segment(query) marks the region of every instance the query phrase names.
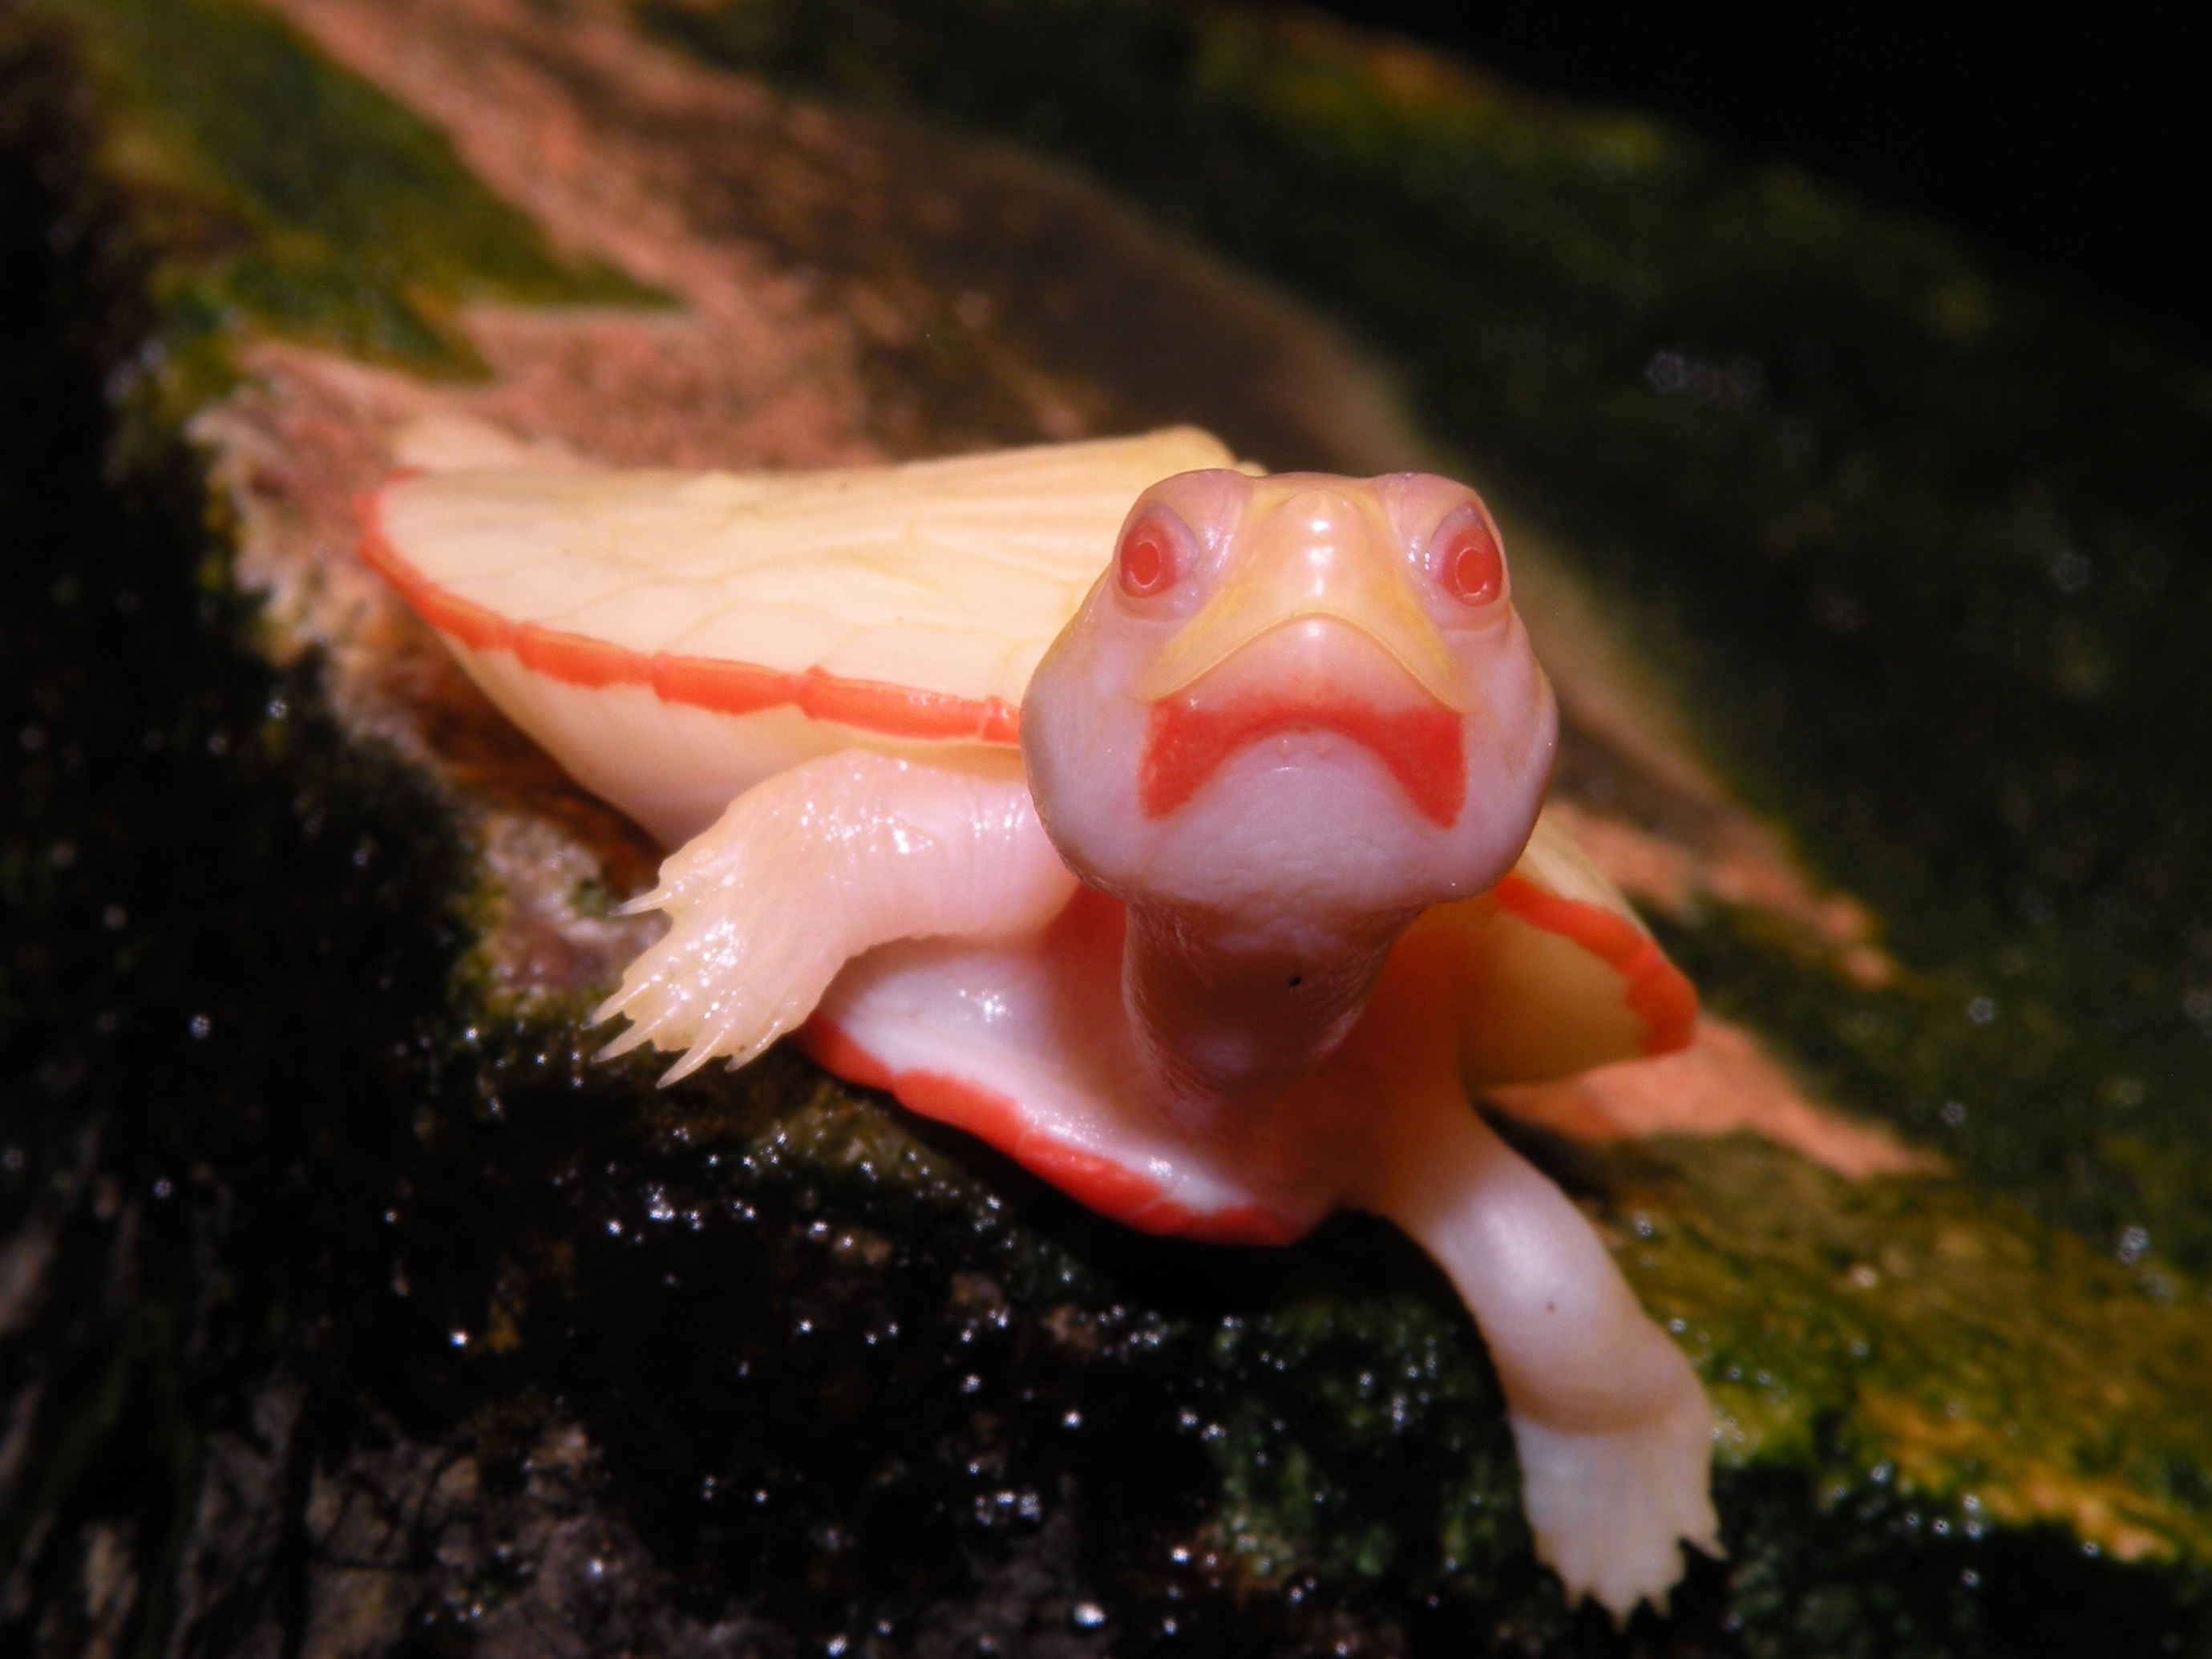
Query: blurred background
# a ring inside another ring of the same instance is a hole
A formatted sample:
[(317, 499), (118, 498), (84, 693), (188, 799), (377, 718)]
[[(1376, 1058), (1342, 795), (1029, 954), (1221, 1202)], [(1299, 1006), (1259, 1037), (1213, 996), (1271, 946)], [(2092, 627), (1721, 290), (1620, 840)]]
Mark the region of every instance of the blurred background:
[(2007, 263), (2061, 283), (2090, 302), (2178, 339), (2202, 358), (2212, 349), (2212, 309), (2196, 247), (2208, 231), (2206, 169), (2212, 158), (2212, 100), (2205, 97), (2205, 56), (2176, 36), (2172, 13), (2142, 5), (1825, 4), (1759, 7), (1704, 4), (1444, 4), (1437, 0), (1336, 0), (1322, 8), (1346, 21), (1404, 34), (1470, 58), (1533, 90), (1633, 107), (1675, 119), (1749, 159), (1792, 161), (1879, 198), (1950, 223)]

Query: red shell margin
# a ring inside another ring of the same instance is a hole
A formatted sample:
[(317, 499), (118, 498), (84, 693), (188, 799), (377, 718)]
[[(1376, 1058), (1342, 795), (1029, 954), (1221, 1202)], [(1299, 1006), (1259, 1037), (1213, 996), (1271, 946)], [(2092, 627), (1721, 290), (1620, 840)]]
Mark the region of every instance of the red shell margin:
[(1501, 908), (1535, 927), (1565, 938), (1605, 963), (1625, 981), (1624, 1003), (1644, 1022), (1642, 1053), (1653, 1057), (1687, 1048), (1692, 1040), (1698, 1004), (1695, 988), (1666, 957), (1655, 941), (1627, 918), (1611, 909), (1554, 895), (1516, 875), (1508, 875), (1492, 891)]
[(815, 666), (794, 674), (739, 662), (660, 653), (647, 655), (586, 636), (508, 619), (432, 581), (396, 550), (381, 527), (380, 495), (371, 493), (356, 503), (363, 531), (359, 553), (436, 631), (475, 651), (509, 651), (528, 670), (558, 683), (588, 689), (629, 684), (649, 686), (663, 702), (737, 716), (787, 704), (816, 720), (907, 740), (969, 742), (1006, 747), (1019, 745), (1019, 708), (995, 697), (978, 701), (884, 683), (838, 677)]

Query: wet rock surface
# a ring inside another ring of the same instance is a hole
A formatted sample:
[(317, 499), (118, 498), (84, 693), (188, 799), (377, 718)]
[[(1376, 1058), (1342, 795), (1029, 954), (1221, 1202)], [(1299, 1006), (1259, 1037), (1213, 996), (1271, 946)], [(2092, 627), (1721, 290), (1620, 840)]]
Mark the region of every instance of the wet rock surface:
[[(1199, 417), (1269, 461), (1386, 467), (1423, 445), (1344, 338), (1213, 265), (1068, 174), (894, 111), (799, 100), (666, 43), (825, 79), (805, 31), (732, 42), (712, 7), (655, 13), (659, 41), (612, 5), (70, 3), (0, 12), (0, 264), (7, 603), (0, 617), (0, 1651), (301, 1653), (1992, 1653), (2206, 1651), (2205, 1304), (2194, 1256), (2098, 1232), (2121, 1148), (2066, 1185), (2064, 1124), (2038, 1117), (2041, 1141), (1979, 1139), (2006, 1096), (1943, 1094), (1991, 1022), (1953, 1011), (1960, 953), (1892, 908), (1881, 859), (1838, 861), (1882, 901), (1844, 899), (1803, 873), (1778, 822), (1832, 849), (1834, 812), (1769, 782), (1755, 817), (1685, 736), (1730, 726), (1621, 648), (1759, 677), (1693, 625), (1688, 653), (1620, 594), (1534, 556), (1574, 738), (1562, 778), (1585, 834), (1731, 1014), (1684, 1078), (1600, 1077), (1500, 1121), (1600, 1217), (1649, 1305), (1683, 1340), (1720, 1404), (1726, 1563), (1696, 1562), (1668, 1620), (1570, 1613), (1529, 1553), (1494, 1381), (1448, 1289), (1387, 1229), (1342, 1219), (1291, 1252), (1202, 1249), (1123, 1234), (988, 1153), (784, 1056), (659, 1093), (648, 1064), (592, 1066), (579, 1017), (640, 936), (610, 905), (646, 883), (655, 851), (505, 729), (352, 552), (351, 497), (404, 463), (410, 422), (626, 463), (809, 465)], [(1448, 76), (1292, 34), (1287, 51), (1336, 96), (1468, 118)], [(1663, 430), (1594, 422), (1650, 489), (1679, 408), (1729, 408), (1726, 372), (1677, 351), (1680, 386), (1638, 358)], [(972, 17), (941, 5), (913, 40), (825, 10), (925, 72)], [(1583, 412), (1524, 407), (1520, 480)], [(979, 46), (947, 106), (976, 122), (996, 60)], [(1814, 623), (1848, 649), (1867, 601), (1834, 595)], [(2119, 1111), (2195, 1073), (2100, 1085)], [(263, 157), (256, 134), (280, 118), (298, 164)], [(1229, 132), (1202, 173), (1251, 167)], [(1191, 58), (1147, 48), (1156, 90)]]

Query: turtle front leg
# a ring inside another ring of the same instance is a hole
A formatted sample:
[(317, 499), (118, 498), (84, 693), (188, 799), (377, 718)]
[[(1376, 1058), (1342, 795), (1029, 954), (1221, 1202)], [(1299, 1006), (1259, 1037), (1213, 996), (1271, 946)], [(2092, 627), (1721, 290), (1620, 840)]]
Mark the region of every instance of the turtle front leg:
[(741, 1065), (807, 1018), (848, 959), (893, 939), (928, 936), (1006, 937), (1043, 926), (1068, 902), (1077, 885), (1043, 832), (1016, 758), (924, 763), (857, 750), (826, 756), (771, 777), (737, 799), (715, 823), (665, 860), (656, 887), (624, 908), (633, 912), (659, 908), (672, 919), (669, 931), (626, 969), (621, 988), (595, 1012), (595, 1022), (626, 1014), (633, 1024), (603, 1051), (611, 1056), (648, 1042), (684, 1054), (662, 1080), (672, 1083), (719, 1055)]
[(1449, 1084), (1394, 1107), (1364, 1204), (1402, 1226), (1444, 1268), (1479, 1323), (1503, 1385), (1522, 1470), (1524, 1504), (1540, 1556), (1558, 1572), (1571, 1600), (1588, 1593), (1623, 1621), (1642, 1599), (1662, 1607), (1683, 1569), (1681, 1541), (1720, 1554), (1710, 1487), (1712, 1408), (1681, 1352), (1644, 1313), (1590, 1224), (1556, 1186), (1505, 1145)]

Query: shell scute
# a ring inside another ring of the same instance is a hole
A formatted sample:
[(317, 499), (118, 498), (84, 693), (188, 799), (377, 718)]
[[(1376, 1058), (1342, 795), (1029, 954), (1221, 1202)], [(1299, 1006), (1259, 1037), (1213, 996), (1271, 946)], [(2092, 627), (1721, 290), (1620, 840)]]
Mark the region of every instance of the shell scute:
[[(702, 740), (726, 750), (716, 775), (743, 783), (835, 746), (1016, 743), (1019, 703), (1030, 674), (1105, 562), (1129, 501), (1164, 474), (1237, 464), (1216, 439), (1189, 428), (1141, 436), (831, 473), (741, 475), (602, 471), (580, 465), (428, 472), (398, 482), (367, 504), (363, 555), (453, 647), (462, 664), (497, 705), (579, 776), (613, 780), (697, 766)], [(698, 719), (580, 720), (574, 696), (618, 686), (646, 687), (661, 702), (723, 722), (702, 730)], [(674, 821), (628, 789), (611, 798), (657, 833)], [(779, 708), (801, 718), (763, 720)]]

